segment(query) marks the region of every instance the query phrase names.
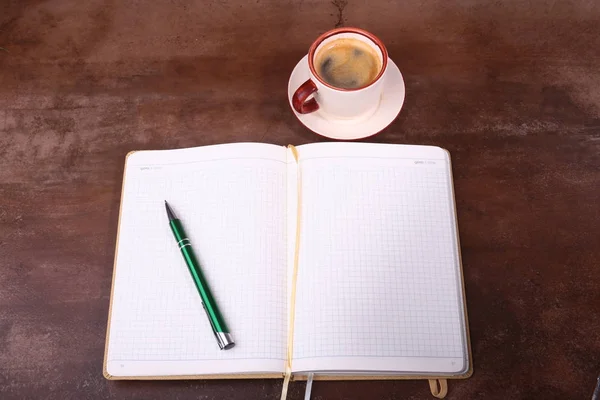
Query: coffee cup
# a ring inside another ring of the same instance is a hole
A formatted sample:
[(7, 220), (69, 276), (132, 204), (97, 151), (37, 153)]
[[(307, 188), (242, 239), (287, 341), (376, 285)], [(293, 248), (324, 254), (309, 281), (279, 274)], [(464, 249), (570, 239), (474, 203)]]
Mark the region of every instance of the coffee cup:
[(359, 28), (343, 27), (326, 32), (316, 39), (310, 47), (308, 55), (309, 79), (296, 90), (292, 98), (292, 104), (297, 113), (306, 114), (318, 111), (325, 118), (348, 120), (358, 120), (370, 117), (378, 108), (384, 86), (384, 80), (388, 62), (388, 53), (381, 40), (371, 33)]

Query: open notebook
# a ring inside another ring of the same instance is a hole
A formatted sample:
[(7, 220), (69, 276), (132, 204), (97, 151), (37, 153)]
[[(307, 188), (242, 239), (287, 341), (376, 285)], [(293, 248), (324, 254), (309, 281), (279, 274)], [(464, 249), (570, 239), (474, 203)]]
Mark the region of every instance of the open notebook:
[[(109, 379), (133, 379), (279, 377), (289, 371), (298, 379), (313, 371), (316, 379), (391, 378), (465, 378), (471, 374), (471, 358), (449, 154), (439, 147), (356, 143), (326, 143), (289, 147), (252, 143), (242, 143), (173, 150), (130, 152), (125, 168), (105, 358), (104, 373)], [(183, 222), (213, 292), (237, 344), (227, 352), (219, 350), (195, 288), (167, 223), (163, 200), (168, 200)]]

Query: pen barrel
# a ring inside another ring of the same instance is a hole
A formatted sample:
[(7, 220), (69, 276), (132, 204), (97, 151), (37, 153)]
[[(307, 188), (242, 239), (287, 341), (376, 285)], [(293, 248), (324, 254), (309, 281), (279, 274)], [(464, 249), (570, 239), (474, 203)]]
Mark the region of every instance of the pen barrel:
[(216, 336), (220, 344), (219, 333), (229, 334), (229, 330), (218, 308), (214, 297), (210, 290), (208, 283), (201, 270), (200, 265), (196, 257), (189, 240), (186, 235), (181, 223), (178, 219), (170, 220), (170, 225), (178, 244), (178, 246), (185, 260), (186, 264), (201, 298), (203, 305)]

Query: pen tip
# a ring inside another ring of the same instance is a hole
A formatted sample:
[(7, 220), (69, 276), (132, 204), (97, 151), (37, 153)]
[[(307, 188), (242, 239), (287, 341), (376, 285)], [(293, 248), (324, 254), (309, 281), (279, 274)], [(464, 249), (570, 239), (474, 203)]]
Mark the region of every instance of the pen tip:
[(175, 214), (171, 208), (166, 200), (165, 201), (165, 206), (166, 210), (169, 220), (173, 220), (178, 218), (176, 216)]

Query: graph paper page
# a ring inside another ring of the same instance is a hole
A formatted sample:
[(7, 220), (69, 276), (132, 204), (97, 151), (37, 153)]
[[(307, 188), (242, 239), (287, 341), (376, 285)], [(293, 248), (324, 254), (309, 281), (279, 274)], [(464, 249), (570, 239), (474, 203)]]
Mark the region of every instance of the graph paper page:
[(449, 159), (444, 149), (427, 146), (403, 146), (347, 143), (299, 146), (302, 187), (302, 215), (294, 333), (293, 371), (364, 371), (405, 374), (429, 373), (458, 374), (467, 370), (466, 330), (463, 313), (462, 290)]
[[(286, 250), (286, 148), (278, 146), (253, 144), (231, 144), (189, 149), (132, 153), (127, 162), (118, 242), (107, 360), (107, 372), (114, 376), (145, 376), (269, 372), (283, 372), (287, 339)], [(182, 222), (218, 304), (236, 343), (233, 349), (221, 351), (212, 332), (197, 291), (170, 229), (165, 211), (164, 200), (168, 201)]]

